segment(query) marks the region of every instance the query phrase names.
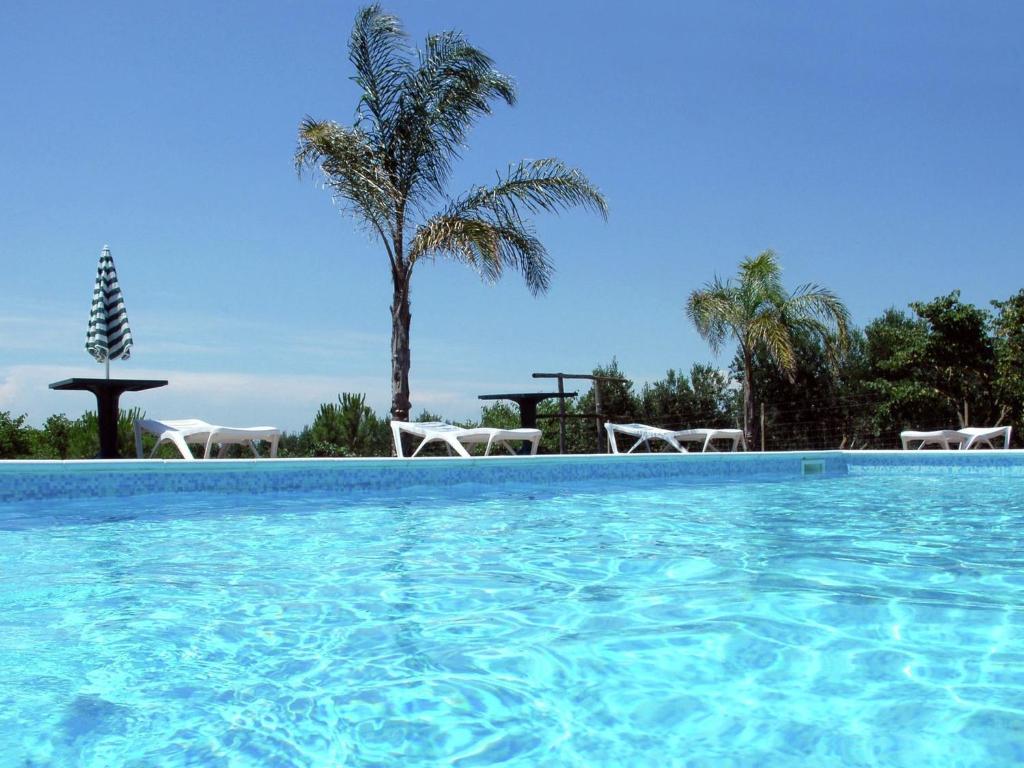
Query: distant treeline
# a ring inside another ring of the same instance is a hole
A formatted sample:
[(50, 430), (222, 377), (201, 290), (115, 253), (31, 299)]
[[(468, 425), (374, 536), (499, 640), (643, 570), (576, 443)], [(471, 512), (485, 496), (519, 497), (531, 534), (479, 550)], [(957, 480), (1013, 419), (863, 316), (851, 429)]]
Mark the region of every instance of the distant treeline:
[[(790, 379), (763, 355), (755, 355), (754, 396), (757, 417), (764, 416), (764, 447), (768, 449), (897, 448), (901, 430), (1013, 424), (1015, 445), (1020, 447), (1024, 420), (1024, 290), (986, 309), (962, 302), (958, 292), (909, 306), (909, 311), (889, 309), (861, 330), (853, 330), (847, 349), (836, 358), (821, 341), (804, 334), (796, 336), (798, 369)], [(668, 370), (663, 379), (637, 387), (631, 382), (601, 384), (602, 415), (609, 420), (678, 428), (741, 425), (741, 364), (734, 359), (726, 372), (708, 363), (696, 363), (687, 371)], [(362, 395), (345, 393), (334, 403), (322, 404), (308, 427), (282, 438), (280, 456), (389, 456), (392, 449), (388, 417), (375, 414)], [(49, 417), (41, 430), (26, 426), (24, 417), (0, 411), (0, 458), (88, 459), (98, 452), (95, 412), (72, 421), (62, 414)], [(595, 413), (595, 396), (592, 389), (566, 405), (566, 450), (574, 454), (600, 450)], [(558, 452), (557, 401), (541, 403), (542, 452)], [(500, 402), (482, 409), (479, 425), (513, 427), (520, 423), (516, 407)], [(121, 454), (134, 456), (133, 420), (145, 415), (137, 410), (122, 412), (119, 427)], [(594, 375), (628, 378), (614, 360), (593, 369)], [(422, 411), (416, 420), (443, 420), (441, 415)], [(165, 447), (163, 455), (172, 459), (175, 450)]]
[[(1024, 420), (1024, 290), (1004, 301), (993, 301), (991, 311), (962, 302), (958, 292), (910, 305), (909, 311), (889, 309), (862, 329), (853, 329), (846, 349), (835, 355), (818, 337), (796, 333), (797, 368), (792, 377), (784, 375), (764, 354), (755, 354), (753, 384), (756, 418), (764, 417), (764, 446), (767, 450), (897, 448), (901, 430), (1014, 425), (1014, 444), (1020, 447)], [(610, 421), (635, 421), (672, 428), (742, 425), (742, 408), (737, 383), (742, 381), (742, 361), (733, 359), (727, 377), (709, 365), (697, 364), (687, 373), (669, 370), (665, 378), (637, 389), (631, 384), (602, 386), (602, 412)], [(597, 449), (597, 431), (591, 423), (576, 422), (569, 445), (573, 451)], [(592, 393), (572, 405), (572, 412), (593, 412)], [(623, 375), (614, 361), (594, 371), (604, 376)], [(545, 431), (545, 445), (551, 445), (553, 429)]]

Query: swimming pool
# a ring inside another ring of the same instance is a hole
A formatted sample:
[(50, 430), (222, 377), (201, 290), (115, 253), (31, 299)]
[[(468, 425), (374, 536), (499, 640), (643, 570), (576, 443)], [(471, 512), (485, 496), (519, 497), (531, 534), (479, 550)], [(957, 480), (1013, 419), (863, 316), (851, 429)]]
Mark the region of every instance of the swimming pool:
[(692, 476), (465, 484), (351, 492), (149, 493), (133, 497), (9, 500), (0, 510), (0, 765), (225, 765), (791, 766), (1015, 765), (1024, 761), (1024, 468), (980, 467), (954, 474), (925, 467), (903, 472), (851, 465), (846, 473), (706, 482)]

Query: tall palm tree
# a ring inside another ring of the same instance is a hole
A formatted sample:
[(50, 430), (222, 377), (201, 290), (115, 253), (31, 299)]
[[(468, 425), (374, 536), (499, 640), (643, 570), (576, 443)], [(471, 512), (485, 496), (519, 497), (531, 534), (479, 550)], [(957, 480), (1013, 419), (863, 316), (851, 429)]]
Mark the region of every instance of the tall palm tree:
[(463, 262), (478, 271), (487, 282), (497, 280), (507, 268), (520, 271), (534, 296), (547, 291), (554, 267), (525, 215), (582, 206), (607, 217), (606, 200), (582, 173), (553, 158), (511, 164), (492, 186), (475, 186), (459, 197), (449, 197), (445, 186), (475, 119), (491, 112), (492, 101), (516, 102), (513, 81), (495, 69), (491, 58), (453, 31), (428, 36), (422, 50), (410, 50), (399, 20), (373, 5), (358, 12), (349, 42), (349, 59), (356, 71), (354, 81), (362, 90), (352, 126), (306, 118), (300, 125), (295, 162), (298, 171), (319, 170), (338, 203), (380, 239), (388, 258), (392, 280), (392, 419), (407, 420), (410, 408), (410, 284), (415, 265), (441, 257)]
[(782, 284), (780, 267), (775, 253), (769, 250), (755, 257), (742, 260), (736, 281), (722, 279), (717, 276), (701, 290), (692, 291), (686, 307), (687, 315), (717, 355), (729, 335), (736, 341), (743, 368), (744, 433), (749, 445), (756, 445), (754, 432), (753, 371), (754, 352), (760, 347), (792, 381), (796, 371), (793, 332), (801, 329), (819, 337), (832, 354), (846, 346), (849, 315), (844, 303), (830, 290), (815, 284), (804, 284), (788, 294)]

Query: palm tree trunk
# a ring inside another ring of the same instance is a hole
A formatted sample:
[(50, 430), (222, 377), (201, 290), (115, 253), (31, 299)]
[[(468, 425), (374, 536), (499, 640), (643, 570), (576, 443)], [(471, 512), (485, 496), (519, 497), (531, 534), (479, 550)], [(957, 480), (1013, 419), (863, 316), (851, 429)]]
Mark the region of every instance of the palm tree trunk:
[(410, 345), (410, 333), (411, 317), (409, 297), (409, 273), (393, 273), (393, 300), (391, 308), (392, 322), (391, 356), (392, 370), (392, 397), (391, 418), (395, 420), (409, 421), (410, 399), (409, 374), (411, 362)]
[(744, 371), (743, 394), (744, 424), (743, 422), (744, 436), (749, 450), (756, 450), (759, 445), (757, 441), (757, 431), (754, 415), (753, 388), (752, 376), (753, 366), (751, 353), (747, 350), (742, 350)]

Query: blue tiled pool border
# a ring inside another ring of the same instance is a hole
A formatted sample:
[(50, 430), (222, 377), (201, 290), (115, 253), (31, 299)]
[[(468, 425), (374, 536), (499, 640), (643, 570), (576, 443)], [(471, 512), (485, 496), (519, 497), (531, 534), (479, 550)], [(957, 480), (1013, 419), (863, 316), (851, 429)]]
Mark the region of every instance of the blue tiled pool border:
[(589, 481), (641, 481), (647, 479), (673, 479), (706, 482), (752, 479), (780, 479), (870, 473), (942, 472), (949, 473), (985, 471), (1024, 474), (1024, 450), (979, 452), (815, 451), (806, 452), (715, 454), (651, 454), (624, 456), (571, 456), (495, 457), (472, 459), (316, 459), (177, 461), (0, 461), (0, 501), (115, 496), (176, 492), (254, 493), (300, 491), (360, 492), (455, 484), (554, 483)]
[(914, 451), (842, 451), (849, 474), (883, 474), (920, 472), (950, 474), (983, 471), (990, 473), (1024, 474), (1024, 450), (1015, 449), (1005, 450), (993, 450), (961, 451), (920, 450)]

